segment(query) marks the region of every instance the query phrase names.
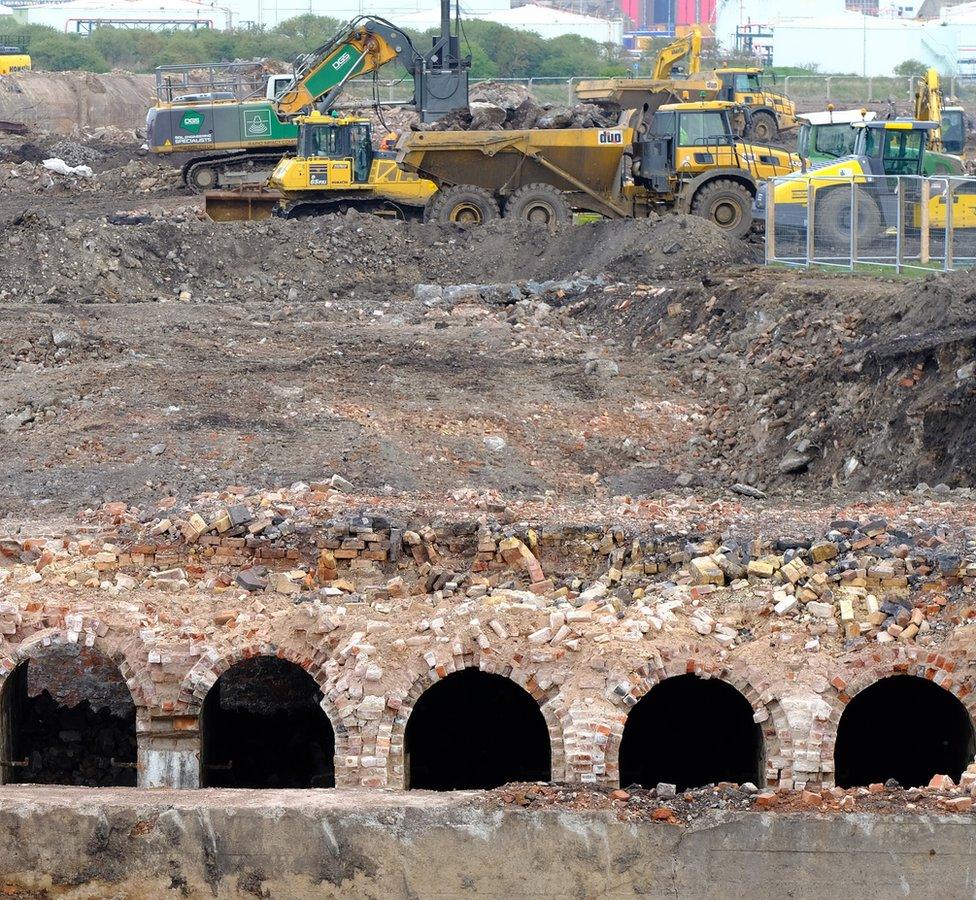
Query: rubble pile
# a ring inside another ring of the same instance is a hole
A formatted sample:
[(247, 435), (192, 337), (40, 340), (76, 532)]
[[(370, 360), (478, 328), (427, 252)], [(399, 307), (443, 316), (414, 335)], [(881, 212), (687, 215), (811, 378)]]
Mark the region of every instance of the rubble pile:
[(609, 128), (617, 125), (617, 116), (594, 104), (580, 103), (572, 105), (540, 104), (524, 85), (501, 82), (482, 82), (471, 89), (468, 109), (450, 114), (433, 123), (414, 127), (437, 131), (454, 130), (503, 130), (581, 128)]
[(728, 782), (677, 792), (673, 785), (665, 784), (646, 789), (636, 785), (616, 789), (530, 783), (510, 784), (491, 792), (488, 801), (494, 805), (519, 807), (527, 809), (562, 808), (574, 810), (610, 810), (623, 822), (653, 822), (684, 827), (716, 811), (737, 810), (773, 811), (780, 813), (806, 813), (835, 814), (865, 812), (882, 815), (915, 811), (950, 815), (971, 814), (976, 793), (976, 766), (970, 766), (957, 786), (949, 776), (935, 775), (928, 785), (903, 787), (894, 781), (847, 789), (836, 787), (819, 790), (793, 789), (762, 790), (750, 783), (740, 785)]

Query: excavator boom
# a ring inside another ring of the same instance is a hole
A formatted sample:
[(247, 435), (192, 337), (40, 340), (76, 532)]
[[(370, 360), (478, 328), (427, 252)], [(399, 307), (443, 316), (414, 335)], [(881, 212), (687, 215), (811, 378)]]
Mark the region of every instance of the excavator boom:
[(941, 131), (942, 117), (942, 94), (938, 72), (933, 68), (929, 68), (915, 92), (915, 119), (919, 121), (936, 123), (937, 127), (929, 131), (927, 143), (927, 150), (934, 152), (940, 152), (944, 150)]
[(296, 62), (294, 83), (274, 99), (278, 115), (296, 115), (317, 103), (328, 109), (349, 79), (368, 74), (393, 61), (399, 59), (410, 74), (415, 74), (418, 57), (408, 37), (389, 23), (378, 18), (362, 17), (351, 22), (350, 26), (326, 44), (299, 58)]
[(657, 80), (671, 79), (673, 70), (677, 64), (687, 59), (685, 70), (688, 75), (700, 72), (701, 59), (702, 34), (698, 27), (694, 27), (685, 35), (669, 44), (661, 50), (656, 59), (652, 79)]

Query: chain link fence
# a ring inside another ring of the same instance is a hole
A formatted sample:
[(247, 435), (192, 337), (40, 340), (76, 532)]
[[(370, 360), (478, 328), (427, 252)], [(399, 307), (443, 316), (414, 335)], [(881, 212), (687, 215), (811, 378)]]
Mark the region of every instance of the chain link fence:
[(976, 179), (960, 177), (812, 175), (805, 178), (788, 177), (772, 179), (761, 192), (759, 202), (765, 214), (765, 240), (766, 262), (801, 267), (819, 266), (853, 270), (908, 272), (948, 271), (976, 266)]

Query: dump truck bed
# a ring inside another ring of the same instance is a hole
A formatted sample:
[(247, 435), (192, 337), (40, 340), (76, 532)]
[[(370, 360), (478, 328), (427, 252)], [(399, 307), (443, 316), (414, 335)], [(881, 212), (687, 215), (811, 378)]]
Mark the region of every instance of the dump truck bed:
[(473, 185), (503, 196), (525, 185), (542, 183), (587, 198), (581, 205), (592, 205), (600, 211), (612, 215), (627, 215), (619, 201), (621, 163), (624, 152), (632, 147), (633, 129), (625, 127), (607, 129), (541, 129), (516, 131), (418, 132), (405, 135), (398, 145), (398, 164), (435, 182), (438, 186)]
[(641, 110), (648, 105), (648, 113), (665, 103), (717, 98), (723, 83), (714, 73), (692, 75), (685, 79), (614, 78), (583, 80), (576, 85), (575, 91), (578, 101), (601, 103), (614, 103), (622, 109), (634, 109)]

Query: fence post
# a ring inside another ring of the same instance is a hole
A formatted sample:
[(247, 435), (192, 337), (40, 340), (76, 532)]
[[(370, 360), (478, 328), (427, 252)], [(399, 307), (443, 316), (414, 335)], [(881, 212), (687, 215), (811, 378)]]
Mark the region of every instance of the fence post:
[(767, 265), (775, 261), (776, 255), (775, 206), (775, 191), (777, 179), (770, 179), (767, 183), (767, 201), (765, 231), (765, 260)]
[(896, 185), (896, 248), (895, 267), (896, 273), (901, 274), (903, 265), (903, 244), (904, 222), (903, 214), (904, 210), (904, 194), (905, 176), (896, 176), (897, 180)]
[(867, 101), (872, 103), (873, 99), (873, 77), (869, 77), (868, 80)]
[(814, 186), (814, 180), (812, 177), (807, 184), (807, 223), (806, 246), (806, 267), (809, 268), (815, 251), (815, 244), (814, 235), (815, 231)]
[(831, 89), (832, 77), (827, 75), (826, 80), (826, 100), (829, 101), (831, 100)]
[(920, 227), (920, 262), (923, 266), (928, 264), (930, 260), (930, 212), (929, 207), (931, 192), (931, 181), (923, 176), (921, 188)]
[(850, 254), (850, 271), (854, 272), (858, 249), (857, 245), (858, 215), (856, 188), (854, 176), (851, 176), (851, 195), (850, 218), (850, 244), (849, 248)]
[(945, 251), (945, 270), (950, 271), (954, 269), (954, 193), (952, 179), (947, 179), (946, 204)]
[(790, 96), (790, 84), (792, 76), (785, 76), (784, 81), (784, 92), (788, 96)]
[(572, 77), (567, 79), (567, 105), (572, 108), (575, 104), (575, 95), (573, 79)]

